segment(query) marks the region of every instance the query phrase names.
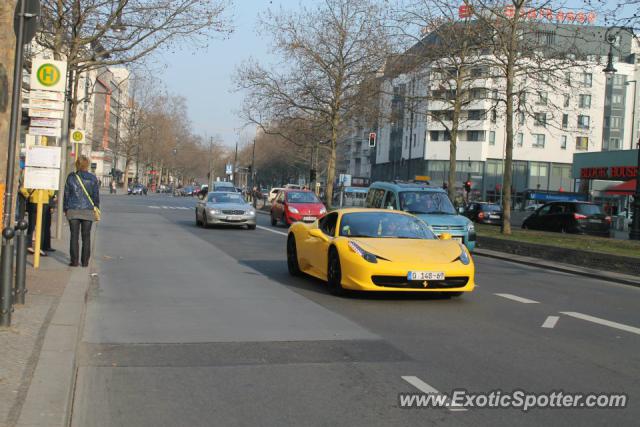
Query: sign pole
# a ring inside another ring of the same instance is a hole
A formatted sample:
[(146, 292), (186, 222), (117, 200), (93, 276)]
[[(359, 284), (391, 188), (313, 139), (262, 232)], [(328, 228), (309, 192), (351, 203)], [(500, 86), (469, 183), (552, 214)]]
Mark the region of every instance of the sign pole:
[(43, 190), (35, 190), (38, 194), (36, 198), (37, 202), (36, 204), (37, 206), (36, 217), (35, 232), (34, 239), (35, 239), (34, 246), (34, 262), (33, 260), (34, 269), (38, 269), (40, 264), (41, 239), (42, 233), (43, 202), (42, 200), (43, 194)]
[(68, 66), (67, 89), (65, 97), (64, 113), (63, 117), (61, 143), (60, 144), (62, 150), (60, 167), (59, 190), (57, 199), (56, 224), (56, 239), (62, 239), (62, 230), (64, 218), (63, 206), (64, 200), (64, 189), (66, 178), (68, 156), (67, 151), (69, 132), (70, 110), (70, 106), (73, 87), (73, 72)]

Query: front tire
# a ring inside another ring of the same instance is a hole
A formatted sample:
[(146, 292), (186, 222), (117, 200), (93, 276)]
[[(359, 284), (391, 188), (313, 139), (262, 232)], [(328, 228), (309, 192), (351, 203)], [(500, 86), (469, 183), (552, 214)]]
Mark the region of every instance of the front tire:
[(290, 234), (287, 241), (287, 263), (288, 271), (291, 276), (301, 276), (301, 269), (300, 271), (297, 255), (297, 249), (294, 235)]
[(202, 227), (206, 229), (207, 228), (209, 228), (209, 225), (206, 212), (204, 212), (203, 215)]
[(341, 266), (338, 252), (333, 246), (329, 251), (328, 261), (327, 276), (328, 289), (331, 294), (338, 296), (344, 295), (345, 291), (341, 283)]

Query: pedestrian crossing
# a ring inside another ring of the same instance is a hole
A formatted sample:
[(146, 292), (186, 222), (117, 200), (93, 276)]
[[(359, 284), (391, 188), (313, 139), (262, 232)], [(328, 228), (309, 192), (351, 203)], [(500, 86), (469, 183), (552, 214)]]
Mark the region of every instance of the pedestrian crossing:
[(149, 205), (148, 208), (155, 209), (174, 210), (190, 210), (194, 209), (192, 207), (176, 206), (156, 205)]

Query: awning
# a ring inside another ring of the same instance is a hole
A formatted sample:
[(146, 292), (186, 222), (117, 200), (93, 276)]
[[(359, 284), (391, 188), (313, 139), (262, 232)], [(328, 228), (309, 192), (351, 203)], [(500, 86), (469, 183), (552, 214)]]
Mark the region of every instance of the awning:
[(632, 179), (616, 185), (610, 187), (605, 190), (606, 194), (625, 195), (631, 195), (635, 193), (636, 183), (636, 179)]

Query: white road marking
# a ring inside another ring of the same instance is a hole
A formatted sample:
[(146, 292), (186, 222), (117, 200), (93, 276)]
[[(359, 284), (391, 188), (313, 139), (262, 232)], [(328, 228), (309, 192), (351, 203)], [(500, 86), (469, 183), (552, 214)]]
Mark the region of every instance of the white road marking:
[(160, 209), (160, 207), (158, 206), (148, 206), (149, 208), (156, 209)]
[(285, 232), (280, 231), (276, 230), (266, 227), (258, 225), (258, 226), (255, 227), (262, 230), (268, 231), (273, 233), (282, 235), (287, 236), (287, 233)]
[(576, 312), (559, 312), (562, 314), (583, 320), (606, 326), (613, 328), (640, 335), (640, 328), (634, 327), (600, 318)]
[[(415, 376), (401, 376), (402, 379), (410, 384), (423, 393), (428, 394), (442, 394), (438, 390), (423, 381), (419, 378)], [(447, 408), (451, 411), (466, 411), (467, 409), (461, 406), (456, 405), (454, 406), (452, 405)]]
[(543, 328), (550, 328), (550, 329), (555, 327), (559, 319), (559, 316), (548, 316), (547, 318), (541, 326)]
[(498, 296), (515, 301), (522, 303), (529, 304), (536, 304), (539, 302), (529, 299), (510, 294), (499, 293), (495, 293), (494, 295)]

